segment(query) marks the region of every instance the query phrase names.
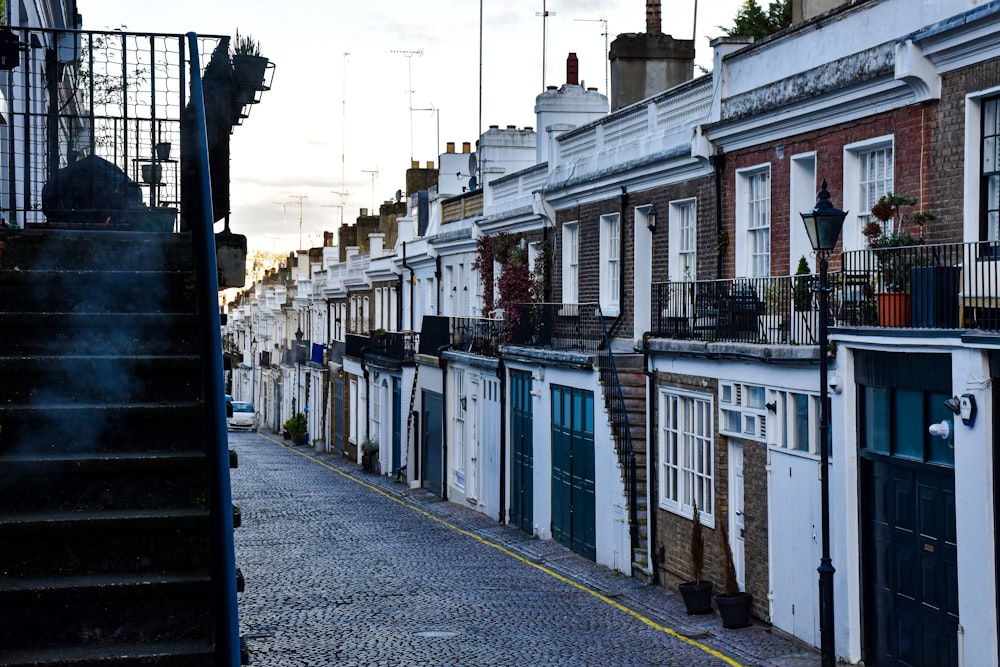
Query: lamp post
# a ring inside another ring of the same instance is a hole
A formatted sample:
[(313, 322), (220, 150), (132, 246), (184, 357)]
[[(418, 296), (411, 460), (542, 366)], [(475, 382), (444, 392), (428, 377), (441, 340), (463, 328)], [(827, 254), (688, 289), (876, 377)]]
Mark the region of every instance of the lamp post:
[(304, 333), (299, 325), (294, 335), (296, 339), (295, 357), (294, 361), (296, 370), (296, 379), (294, 391), (292, 399), (292, 411), (293, 415), (297, 413), (296, 405), (299, 392), (299, 372), (301, 365), (300, 360), (302, 340), (304, 336)]
[(256, 351), (257, 341), (255, 337), (252, 337), (251, 342), (251, 402), (254, 406), (258, 405), (256, 398), (255, 391), (256, 361)]
[(801, 214), (810, 242), (819, 260), (819, 285), (816, 290), (819, 294), (820, 417), (819, 443), (820, 451), (821, 486), (822, 553), (819, 568), (819, 598), (821, 653), (821, 667), (834, 667), (836, 661), (834, 629), (834, 602), (833, 579), (835, 571), (830, 556), (829, 441), (828, 376), (827, 348), (828, 344), (828, 296), (831, 289), (828, 285), (828, 256), (836, 245), (847, 213), (832, 206), (826, 180), (824, 179), (813, 210)]

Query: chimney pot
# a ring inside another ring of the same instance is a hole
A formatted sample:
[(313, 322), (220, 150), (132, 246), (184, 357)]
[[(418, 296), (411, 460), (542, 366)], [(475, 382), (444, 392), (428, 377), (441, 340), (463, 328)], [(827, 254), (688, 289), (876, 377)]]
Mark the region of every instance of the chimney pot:
[(426, 166), (427, 169), (434, 169), (434, 166), (435, 162), (433, 161), (427, 161)]
[(447, 142), (446, 147), (446, 152), (450, 154), (455, 152), (455, 143), (453, 142)]
[(419, 161), (413, 160), (411, 162), (411, 168), (414, 169), (418, 169), (419, 167)]
[(649, 34), (657, 34), (661, 33), (661, 9), (660, 0), (647, 0), (646, 5), (646, 32)]
[(462, 152), (467, 154), (471, 152), (471, 146), (470, 142), (463, 142), (462, 147)]
[(568, 55), (566, 65), (566, 83), (569, 85), (579, 85), (579, 62), (575, 52), (570, 52)]
[(557, 90), (557, 86), (552, 85), (548, 85), (547, 87), (546, 85), (546, 90)]

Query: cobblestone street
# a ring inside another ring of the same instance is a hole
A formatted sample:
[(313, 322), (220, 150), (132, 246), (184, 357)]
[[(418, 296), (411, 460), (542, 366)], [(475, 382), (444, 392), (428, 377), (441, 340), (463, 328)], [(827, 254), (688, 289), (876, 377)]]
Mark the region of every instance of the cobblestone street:
[(549, 541), (540, 541), (474, 512), (367, 472), (341, 458), (291, 447), (262, 434), (230, 434), (230, 445), (239, 454), (239, 467), (232, 471), (234, 501), (242, 510), (242, 526), (236, 532), (236, 560), (246, 579), (246, 591), (240, 595), (241, 634), (248, 640), (254, 666), (381, 665), (574, 665), (638, 665), (651, 666), (752, 665), (817, 666), (817, 654), (758, 626), (740, 630), (722, 630), (717, 617), (686, 617), (681, 600), (666, 591), (609, 571)]

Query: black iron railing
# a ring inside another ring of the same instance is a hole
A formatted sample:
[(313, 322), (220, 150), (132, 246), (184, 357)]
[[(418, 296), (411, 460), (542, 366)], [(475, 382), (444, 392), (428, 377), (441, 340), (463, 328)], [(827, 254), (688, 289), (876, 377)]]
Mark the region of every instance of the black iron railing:
[(811, 274), (793, 276), (686, 282), (669, 282), (653, 283), (651, 287), (651, 319), (653, 336), (684, 339), (769, 344), (796, 344), (815, 345), (818, 328), (818, 307), (812, 291), (816, 277)]
[(451, 318), (451, 349), (489, 357), (494, 357), (498, 356), (501, 337), (503, 333), (504, 321), (500, 319), (478, 318), (457, 318)]
[[(151, 231), (174, 231), (183, 200), (181, 159), (188, 171), (193, 172), (198, 149), (189, 112), (193, 91), (189, 86), (192, 52), (183, 35), (50, 30), (9, 26), (21, 45), (20, 66), (2, 75), (5, 94), (11, 101), (7, 122), (9, 137), (0, 147), (0, 163), (23, 165), (23, 169), (8, 169), (0, 178), (0, 205), (4, 218), (21, 226), (33, 225), (99, 227)], [(199, 79), (205, 73), (215, 51), (228, 63), (228, 37), (194, 36), (192, 43), (208, 56), (197, 63)], [(203, 89), (208, 97), (218, 90), (206, 79)], [(189, 179), (186, 188), (197, 191), (197, 184)], [(185, 200), (193, 202), (193, 191)]]
[(382, 331), (377, 331), (370, 334), (371, 353), (376, 355), (401, 361), (410, 361), (418, 348), (419, 334), (411, 331), (402, 332)]
[(605, 341), (603, 318), (598, 304), (525, 303), (518, 304), (505, 315), (501, 340), (502, 344), (596, 353)]
[(832, 275), (834, 320), (840, 326), (873, 326), (891, 328), (977, 329), (988, 331), (1000, 331), (1000, 242), (979, 242), (956, 244), (928, 244), (847, 252), (842, 255), (842, 273)]
[(605, 321), (602, 315), (599, 319), (603, 338), (598, 355), (598, 362), (604, 402), (608, 412), (619, 463), (628, 500), (628, 515), (631, 547), (633, 554), (638, 544), (638, 493), (636, 461), (627, 411)]

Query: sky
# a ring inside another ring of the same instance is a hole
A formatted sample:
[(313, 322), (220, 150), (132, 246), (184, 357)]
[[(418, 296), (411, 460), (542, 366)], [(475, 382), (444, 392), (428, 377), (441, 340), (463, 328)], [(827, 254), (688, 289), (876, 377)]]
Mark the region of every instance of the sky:
[[(645, 0), (398, 0), (364, 1), (348, 0), (179, 0), (157, 3), (128, 0), (77, 0), (84, 29), (228, 35), (248, 34), (260, 42), (262, 54), (275, 63), (272, 85), (231, 139), (231, 231), (247, 235), (250, 249), (281, 253), (321, 245), (322, 233), (354, 220), (362, 208), (375, 209), (405, 187), (405, 171), (413, 160), (436, 163), (447, 142), (475, 144), (482, 126), (536, 127), (533, 104), (544, 85), (564, 84), (566, 54), (577, 52), (581, 82), (606, 94), (606, 47), (621, 33), (645, 32)], [(662, 31), (680, 39), (695, 38), (696, 66), (711, 70), (712, 55), (708, 40), (723, 34), (720, 26), (730, 26), (743, 0), (662, 0)], [(480, 9), (482, 4), (482, 84), (480, 93)]]

